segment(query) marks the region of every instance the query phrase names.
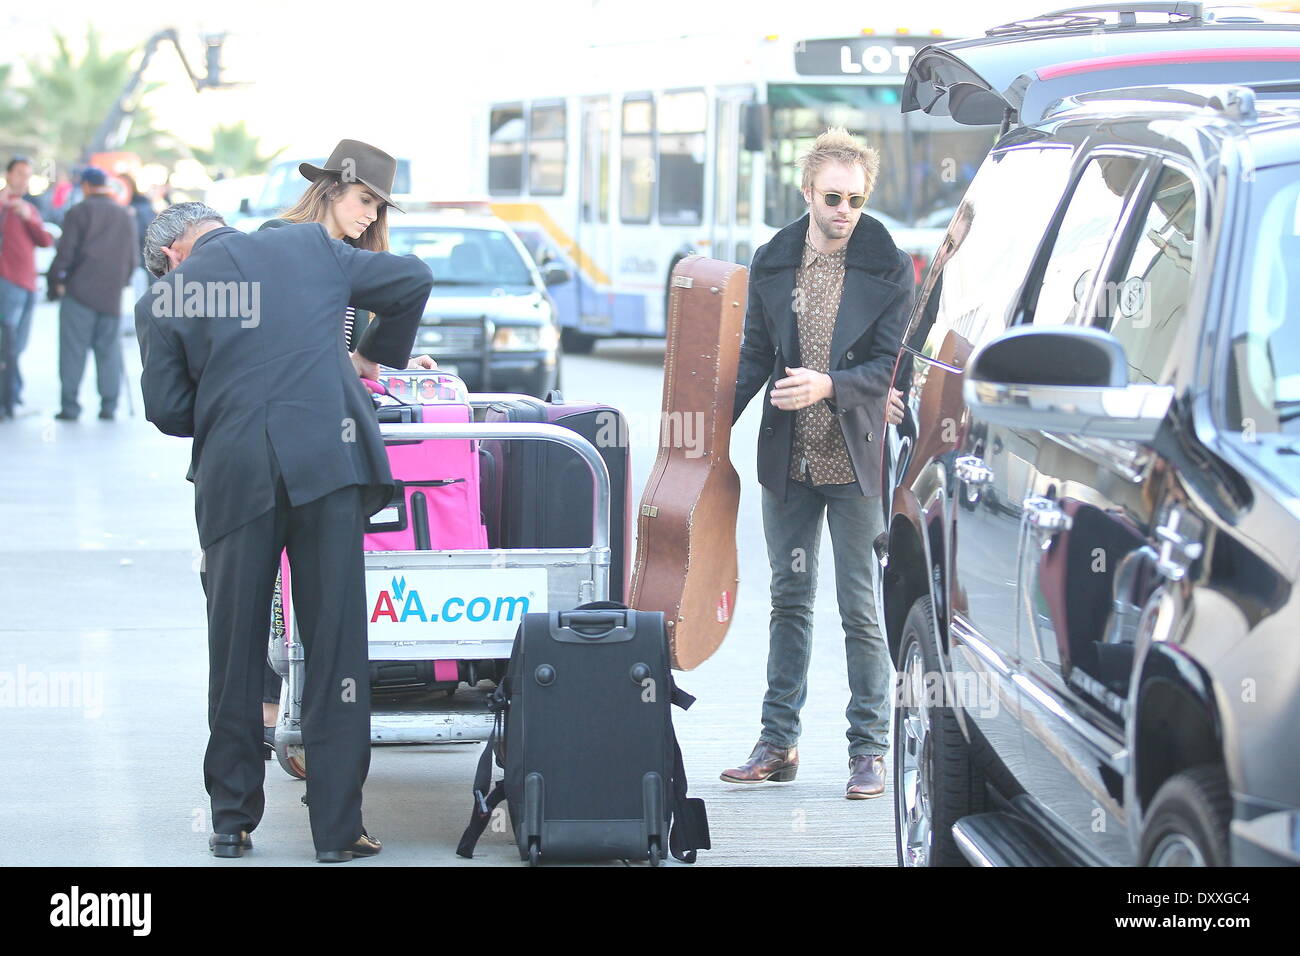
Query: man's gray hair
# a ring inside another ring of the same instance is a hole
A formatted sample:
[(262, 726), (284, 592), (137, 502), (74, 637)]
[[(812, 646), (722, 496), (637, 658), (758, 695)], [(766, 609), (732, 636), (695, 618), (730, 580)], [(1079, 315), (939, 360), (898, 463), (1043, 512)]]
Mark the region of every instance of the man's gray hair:
[(170, 267), (170, 262), (162, 251), (163, 247), (173, 245), (190, 228), (205, 222), (213, 221), (225, 225), (224, 220), (218, 212), (201, 202), (183, 202), (169, 207), (157, 216), (145, 231), (143, 252), (145, 267), (155, 278), (164, 275)]

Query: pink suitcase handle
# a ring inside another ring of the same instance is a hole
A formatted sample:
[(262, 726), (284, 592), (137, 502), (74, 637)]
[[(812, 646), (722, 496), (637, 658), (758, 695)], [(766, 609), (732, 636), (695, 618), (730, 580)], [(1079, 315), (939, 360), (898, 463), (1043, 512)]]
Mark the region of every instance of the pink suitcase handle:
[(381, 395), (388, 395), (388, 390), (380, 382), (363, 377), (361, 380), (366, 387), (372, 392)]

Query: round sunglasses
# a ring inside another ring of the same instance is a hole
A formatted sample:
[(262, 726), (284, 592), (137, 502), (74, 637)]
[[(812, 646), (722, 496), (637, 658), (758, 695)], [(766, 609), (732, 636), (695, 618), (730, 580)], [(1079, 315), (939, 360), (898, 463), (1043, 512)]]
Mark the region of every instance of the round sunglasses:
[[(811, 191), (822, 195), (824, 203), (829, 207), (833, 208), (838, 207), (845, 198), (844, 194), (837, 192), (824, 192), (813, 187)], [(862, 208), (868, 196), (860, 194), (849, 194), (847, 197), (850, 208), (856, 210)]]

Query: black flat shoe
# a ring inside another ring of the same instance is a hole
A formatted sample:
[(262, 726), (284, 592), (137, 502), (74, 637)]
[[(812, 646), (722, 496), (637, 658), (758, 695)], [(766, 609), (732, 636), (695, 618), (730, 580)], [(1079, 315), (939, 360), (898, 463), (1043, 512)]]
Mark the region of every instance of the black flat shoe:
[(61, 411), (54, 416), (54, 419), (59, 421), (72, 422), (77, 421), (79, 416)]
[(348, 849), (343, 850), (321, 851), (317, 853), (316, 860), (320, 863), (336, 863), (347, 862), (356, 857), (368, 857), (376, 855), (381, 851), (382, 845), (378, 840), (368, 835), (363, 827), (362, 836)]
[(267, 761), (271, 760), (274, 754), (276, 727), (263, 727), (263, 759)]
[(215, 833), (210, 836), (209, 847), (214, 856), (221, 858), (240, 858), (245, 850), (250, 850), (254, 847), (250, 836), (245, 830), (237, 834), (225, 834)]

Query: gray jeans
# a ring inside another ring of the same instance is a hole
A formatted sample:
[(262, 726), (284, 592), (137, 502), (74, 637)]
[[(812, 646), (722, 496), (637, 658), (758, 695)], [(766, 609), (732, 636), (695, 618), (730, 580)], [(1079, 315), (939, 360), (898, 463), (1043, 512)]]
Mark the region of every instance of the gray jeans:
[(62, 412), (76, 417), (81, 411), (78, 396), (89, 349), (94, 351), (101, 411), (110, 414), (115, 411), (121, 387), (123, 360), (119, 329), (120, 319), (118, 314), (98, 313), (65, 294), (60, 307), (60, 336), (59, 365), (62, 393)]
[(781, 748), (793, 747), (800, 738), (800, 712), (806, 700), (819, 548), (824, 514), (832, 537), (837, 598), (845, 639), (850, 700), (846, 711), (849, 755), (882, 755), (887, 752), (890, 714), (891, 660), (876, 618), (870, 569), (871, 546), (883, 523), (879, 497), (830, 497), (793, 481), (786, 501), (765, 487), (762, 491), (763, 520), (772, 575), (768, 689), (763, 702), (761, 739)]
[(21, 402), (22, 380), (19, 369), (19, 358), (25, 348), (29, 337), (36, 297), (35, 293), (0, 277), (0, 410), (12, 413), (15, 405)]

